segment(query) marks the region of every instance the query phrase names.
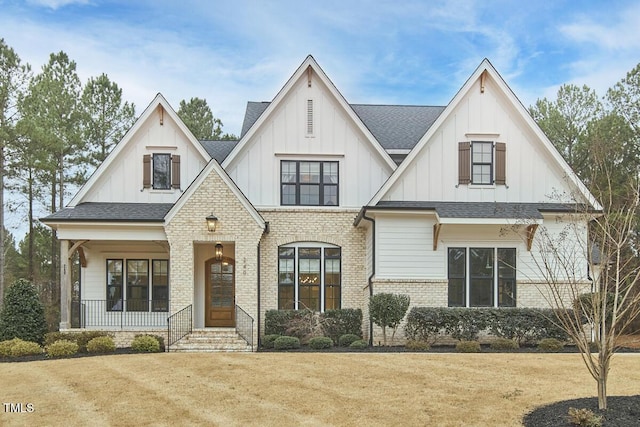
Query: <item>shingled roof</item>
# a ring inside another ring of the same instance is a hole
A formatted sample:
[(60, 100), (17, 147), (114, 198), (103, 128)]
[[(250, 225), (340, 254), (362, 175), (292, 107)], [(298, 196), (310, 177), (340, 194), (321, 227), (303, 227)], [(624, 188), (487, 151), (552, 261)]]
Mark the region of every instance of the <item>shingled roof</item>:
[(211, 157), (215, 159), (218, 163), (222, 163), (226, 157), (230, 154), (233, 149), (237, 145), (239, 141), (235, 140), (221, 140), (219, 141), (199, 141), (200, 143)]
[[(435, 121), (446, 107), (439, 106), (379, 105), (349, 104), (385, 150), (402, 149), (412, 149)], [(248, 102), (242, 129), (242, 137), (250, 129), (270, 104), (269, 102)]]
[(433, 201), (380, 201), (376, 205), (363, 207), (355, 220), (355, 224), (358, 224), (368, 210), (393, 210), (434, 211), (441, 219), (448, 218), (505, 219), (516, 219), (537, 220), (543, 218), (542, 213), (548, 212), (567, 213), (587, 212), (588, 208), (584, 205), (569, 203), (519, 203), (497, 202), (455, 202)]
[(73, 207), (67, 207), (40, 220), (44, 222), (60, 222), (64, 221), (75, 222), (92, 221), (103, 222), (163, 222), (165, 216), (174, 204), (170, 203), (122, 203), (86, 202)]

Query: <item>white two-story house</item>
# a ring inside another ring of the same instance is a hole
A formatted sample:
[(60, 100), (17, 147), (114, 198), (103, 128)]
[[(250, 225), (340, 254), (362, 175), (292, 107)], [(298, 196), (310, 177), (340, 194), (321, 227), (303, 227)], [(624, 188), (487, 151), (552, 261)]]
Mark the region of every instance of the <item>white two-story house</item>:
[[(369, 325), (367, 310), (369, 296), (381, 292), (408, 293), (414, 306), (497, 307), (545, 307), (538, 285), (544, 280), (531, 264), (537, 227), (560, 231), (562, 223), (585, 220), (572, 216), (577, 203), (599, 211), (600, 205), (574, 174), (488, 60), (484, 60), (446, 107), (349, 104), (310, 55), (270, 102), (249, 102), (240, 141), (197, 141), (162, 95), (158, 94), (131, 129), (65, 208), (41, 220), (55, 230), (61, 243), (61, 328), (108, 329), (124, 339), (143, 331), (167, 334), (167, 318), (183, 329), (236, 331), (255, 349), (263, 332), (266, 310), (309, 308), (316, 311), (357, 307), (364, 311), (363, 335), (370, 338), (379, 332)], [(81, 263), (80, 283), (70, 283), (70, 259), (77, 251)], [(587, 254), (575, 254), (584, 264), (584, 279), (587, 284)]]

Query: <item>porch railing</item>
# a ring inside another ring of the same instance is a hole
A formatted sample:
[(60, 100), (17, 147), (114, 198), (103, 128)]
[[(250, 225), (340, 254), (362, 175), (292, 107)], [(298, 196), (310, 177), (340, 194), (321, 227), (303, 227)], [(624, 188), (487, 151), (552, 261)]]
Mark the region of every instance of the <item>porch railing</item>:
[(119, 300), (115, 302), (111, 300), (74, 300), (71, 305), (72, 313), (72, 326), (82, 328), (117, 328), (122, 329), (138, 327), (147, 328), (163, 328), (166, 324), (168, 309), (168, 304), (167, 300), (157, 301), (131, 299), (126, 301)]
[(167, 352), (170, 352), (170, 347), (182, 338), (191, 333), (193, 329), (192, 305), (188, 305), (188, 306), (175, 313), (167, 318), (168, 333)]
[(254, 319), (244, 310), (240, 306), (236, 305), (235, 309), (236, 317), (236, 331), (240, 337), (241, 337), (250, 345), (253, 352), (253, 329)]

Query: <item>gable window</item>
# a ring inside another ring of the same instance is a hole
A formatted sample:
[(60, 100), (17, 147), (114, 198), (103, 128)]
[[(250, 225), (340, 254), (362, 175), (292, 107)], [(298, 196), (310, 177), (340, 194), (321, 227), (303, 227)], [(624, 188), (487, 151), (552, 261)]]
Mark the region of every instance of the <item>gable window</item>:
[(516, 248), (448, 248), (448, 306), (453, 307), (516, 307)]
[(155, 153), (151, 155), (148, 154), (143, 156), (143, 188), (151, 188), (158, 190), (180, 189), (180, 156), (166, 153)]
[(506, 185), (506, 144), (499, 142), (495, 143), (486, 141), (473, 141), (471, 142), (459, 142), (458, 158), (459, 184), (490, 185)]
[(338, 162), (334, 161), (283, 161), (281, 163), (281, 205), (318, 206), (338, 206)]
[(332, 245), (308, 243), (301, 243), (279, 247), (278, 257), (278, 309), (310, 309), (314, 311), (323, 311), (333, 309), (339, 309), (341, 305), (341, 249)]

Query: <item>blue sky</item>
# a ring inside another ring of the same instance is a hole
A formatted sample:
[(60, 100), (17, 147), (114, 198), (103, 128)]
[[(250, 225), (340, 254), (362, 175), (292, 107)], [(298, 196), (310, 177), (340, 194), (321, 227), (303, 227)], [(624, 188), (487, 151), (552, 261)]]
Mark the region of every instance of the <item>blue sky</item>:
[(640, 61), (640, 1), (521, 1), (499, 0), (469, 1), (361, 1), (339, 0), (293, 1), (99, 0), (0, 0), (0, 36), (38, 72), (51, 53), (63, 50), (76, 62), (82, 81), (104, 72), (123, 88), (125, 98), (135, 103), (139, 115), (158, 91), (177, 109), (180, 100), (195, 97), (206, 98), (214, 113), (225, 124), (224, 131), (239, 134), (246, 102), (271, 100), (307, 55), (312, 54), (348, 101), (354, 103), (446, 105), (485, 56), (489, 58), (526, 107), (542, 97), (554, 98), (558, 87), (564, 83), (587, 84), (601, 95)]

